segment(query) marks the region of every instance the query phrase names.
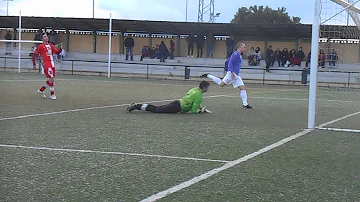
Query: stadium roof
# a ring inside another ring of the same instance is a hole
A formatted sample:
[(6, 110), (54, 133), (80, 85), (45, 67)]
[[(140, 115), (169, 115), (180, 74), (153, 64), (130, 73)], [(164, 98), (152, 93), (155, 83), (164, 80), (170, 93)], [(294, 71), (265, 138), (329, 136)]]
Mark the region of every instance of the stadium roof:
[[(311, 38), (311, 25), (307, 24), (241, 24), (219, 23), (176, 22), (162, 21), (119, 20), (118, 19), (113, 19), (113, 31), (128, 32), (148, 33), (157, 34), (182, 34), (197, 33), (201, 32), (206, 33), (212, 32), (215, 36), (223, 36), (234, 35), (246, 38), (283, 38), (287, 39), (296, 38)], [(51, 27), (55, 29), (64, 29), (84, 31), (102, 30), (104, 31), (109, 29), (109, 19), (87, 18), (70, 18), (48, 17), (32, 17), (24, 16), (22, 19), (22, 28), (27, 29), (34, 29)], [(14, 28), (18, 27), (18, 16), (0, 16), (0, 28)], [(343, 32), (337, 34), (337, 36), (329, 36), (333, 38), (346, 38), (345, 33), (350, 36), (351, 33), (359, 33), (357, 27), (342, 27)], [(326, 30), (339, 30), (338, 25), (333, 28), (326, 28)], [(327, 37), (326, 31), (321, 37)], [(359, 39), (359, 34), (354, 37)], [(353, 34), (349, 38), (354, 38)], [(330, 33), (334, 34), (335, 32)]]

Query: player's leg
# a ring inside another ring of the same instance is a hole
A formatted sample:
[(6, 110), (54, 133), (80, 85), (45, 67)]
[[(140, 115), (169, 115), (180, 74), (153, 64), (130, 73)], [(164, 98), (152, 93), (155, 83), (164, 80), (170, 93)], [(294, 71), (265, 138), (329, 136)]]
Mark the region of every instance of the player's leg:
[(47, 83), (49, 87), (50, 92), (51, 96), (50, 94), (50, 99), (55, 100), (57, 99), (55, 95), (54, 85), (56, 73), (56, 71), (55, 67), (45, 67), (45, 74), (48, 79), (48, 82)]
[(176, 113), (181, 112), (181, 108), (180, 103), (179, 101), (174, 101), (166, 105), (158, 106), (153, 105), (149, 104), (131, 104), (127, 109), (128, 113), (129, 112), (136, 110), (148, 111), (154, 113)]
[(222, 80), (219, 78), (210, 74), (202, 74), (200, 77), (212, 79), (211, 80), (220, 86), (223, 87), (227, 85), (231, 84), (236, 80), (232, 79), (231, 71), (230, 73), (228, 70), (224, 76), (224, 78)]
[(233, 87), (235, 88), (239, 88), (240, 90), (240, 96), (242, 100), (243, 104), (243, 107), (248, 109), (253, 108), (248, 104), (247, 99), (247, 95), (246, 88), (241, 77), (239, 76), (237, 76), (237, 77), (234, 83), (233, 82)]

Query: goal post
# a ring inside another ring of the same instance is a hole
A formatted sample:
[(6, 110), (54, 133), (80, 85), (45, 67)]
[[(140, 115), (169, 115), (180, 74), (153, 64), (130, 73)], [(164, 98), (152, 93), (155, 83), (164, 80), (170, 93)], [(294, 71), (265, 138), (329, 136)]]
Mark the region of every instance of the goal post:
[(328, 62), (330, 67), (335, 66), (335, 63), (342, 63), (343, 67), (350, 68), (353, 66), (360, 65), (360, 22), (359, 18), (360, 14), (360, 10), (358, 4), (360, 0), (314, 0), (314, 6), (312, 32), (311, 47), (310, 76), (309, 98), (308, 109), (308, 129), (315, 129), (317, 87), (318, 83), (318, 68), (324, 68)]

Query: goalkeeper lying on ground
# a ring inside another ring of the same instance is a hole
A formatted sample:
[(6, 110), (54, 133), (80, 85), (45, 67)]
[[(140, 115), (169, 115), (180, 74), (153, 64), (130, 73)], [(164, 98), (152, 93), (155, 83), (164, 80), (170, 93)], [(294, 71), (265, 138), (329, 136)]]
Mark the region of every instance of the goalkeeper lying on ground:
[(129, 112), (136, 110), (140, 110), (147, 111), (155, 113), (180, 113), (178, 112), (186, 113), (190, 111), (191, 111), (192, 114), (203, 113), (211, 113), (211, 111), (207, 110), (206, 107), (201, 107), (202, 97), (203, 93), (207, 91), (210, 85), (207, 81), (202, 81), (199, 85), (199, 87), (190, 89), (188, 93), (180, 100), (176, 100), (166, 105), (160, 106), (156, 106), (148, 104), (136, 104), (134, 103), (130, 105), (127, 109), (128, 113)]

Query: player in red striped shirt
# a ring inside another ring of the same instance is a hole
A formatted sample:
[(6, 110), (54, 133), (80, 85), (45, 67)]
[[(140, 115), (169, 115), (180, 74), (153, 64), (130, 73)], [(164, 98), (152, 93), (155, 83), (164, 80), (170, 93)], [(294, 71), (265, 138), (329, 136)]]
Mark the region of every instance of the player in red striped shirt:
[(46, 33), (42, 33), (41, 36), (43, 43), (38, 46), (35, 51), (32, 57), (33, 64), (33, 68), (36, 69), (36, 57), (39, 53), (43, 61), (43, 66), (45, 74), (48, 79), (44, 85), (37, 91), (43, 98), (47, 98), (44, 91), (48, 86), (51, 94), (49, 99), (55, 100), (57, 99), (55, 95), (54, 87), (54, 83), (56, 74), (55, 63), (54, 59), (53, 54), (58, 54), (62, 51), (62, 47), (60, 47), (60, 49), (55, 48), (54, 44), (49, 43), (49, 39)]

